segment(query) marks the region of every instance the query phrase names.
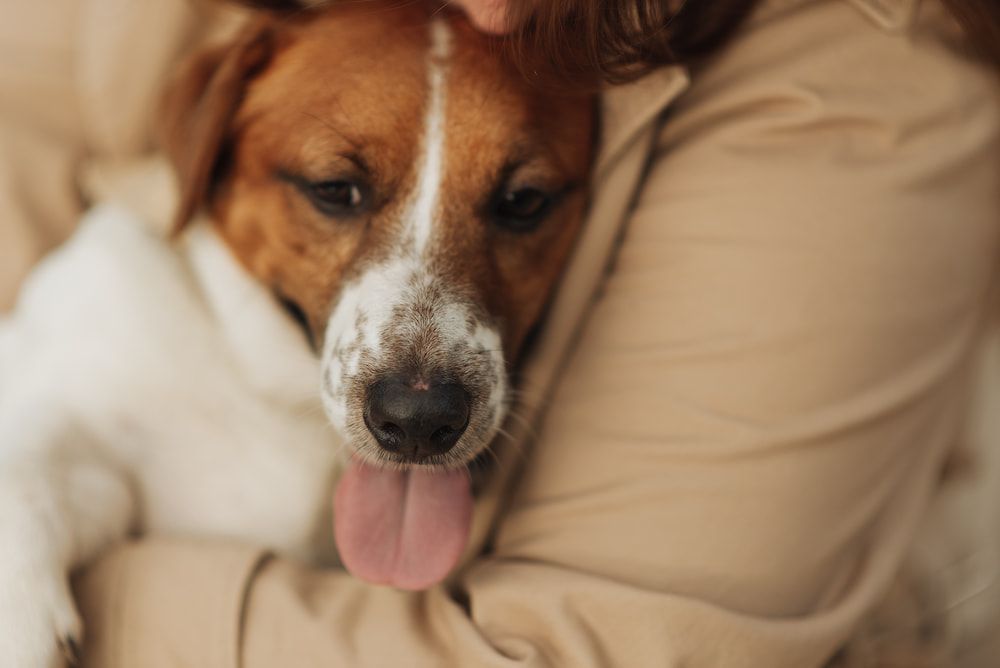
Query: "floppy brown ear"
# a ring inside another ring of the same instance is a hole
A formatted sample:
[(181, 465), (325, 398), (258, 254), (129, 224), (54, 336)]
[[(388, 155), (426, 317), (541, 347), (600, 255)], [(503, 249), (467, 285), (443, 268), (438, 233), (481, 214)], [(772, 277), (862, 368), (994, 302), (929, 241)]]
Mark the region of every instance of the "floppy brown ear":
[(179, 199), (173, 225), (174, 234), (178, 233), (208, 201), (213, 187), (219, 162), (229, 135), (232, 120), (242, 100), (247, 84), (267, 63), (273, 51), (273, 22), (267, 18), (261, 18), (245, 28), (231, 43), (210, 48), (196, 54), (183, 64), (166, 89), (161, 109), (159, 135), (161, 145), (176, 172), (179, 188)]

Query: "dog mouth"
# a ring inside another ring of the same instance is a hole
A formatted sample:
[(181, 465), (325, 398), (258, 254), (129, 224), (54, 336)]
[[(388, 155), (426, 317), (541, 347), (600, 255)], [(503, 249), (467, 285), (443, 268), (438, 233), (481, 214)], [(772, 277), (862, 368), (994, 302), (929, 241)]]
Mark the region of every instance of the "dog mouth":
[(408, 590), (422, 590), (443, 580), (456, 566), (468, 541), (474, 500), (467, 464), (477, 450), (466, 433), (471, 422), (481, 423), (481, 401), (476, 401), (462, 383), (391, 373), (369, 385), (362, 413), (369, 448), (357, 448), (342, 476), (334, 498), (334, 533), (344, 566), (357, 577), (368, 582)]
[[(466, 373), (456, 372), (461, 365), (450, 363), (433, 373), (407, 363), (408, 372), (395, 372), (362, 363), (343, 391), (347, 402), (341, 413), (347, 417), (342, 425), (351, 453), (336, 489), (333, 506), (334, 532), (342, 563), (353, 575), (372, 584), (392, 586), (404, 590), (422, 590), (443, 581), (457, 565), (469, 540), (473, 503), (473, 487), (468, 466), (486, 448), (503, 413), (504, 383), (501, 367), (485, 361), (492, 357), (467, 348), (439, 359), (465, 360)], [(478, 373), (467, 373), (470, 364)]]
[(341, 292), (327, 328), (323, 354), (323, 405), (334, 426), (345, 436), (351, 452), (334, 497), (334, 532), (342, 563), (358, 579), (407, 590), (421, 590), (442, 581), (456, 567), (468, 540), (474, 500), (468, 465), (488, 446), (505, 412), (506, 364), (499, 328), (478, 304), (449, 284), (406, 265), (390, 264), (367, 272)]

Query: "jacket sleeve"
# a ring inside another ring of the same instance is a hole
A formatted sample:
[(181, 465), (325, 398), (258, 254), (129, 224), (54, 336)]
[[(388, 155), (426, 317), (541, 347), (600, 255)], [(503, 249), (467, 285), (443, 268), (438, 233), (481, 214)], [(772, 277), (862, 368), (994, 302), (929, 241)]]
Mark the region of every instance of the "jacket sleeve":
[[(692, 89), (673, 107), (615, 265), (566, 369), (489, 555), (472, 564), (453, 589), (408, 593), (367, 586), (340, 572), (318, 572), (283, 559), (263, 559), (236, 570), (222, 548), (148, 544), (123, 548), (89, 571), (79, 585), (89, 621), (126, 609), (130, 617), (93, 626), (94, 648), (124, 652), (91, 655), (92, 666), (169, 666), (163, 646), (136, 640), (181, 619), (186, 630), (173, 641), (197, 666), (231, 668), (212, 653), (218, 643), (239, 643), (243, 666), (574, 666), (803, 667), (821, 665), (837, 650), (890, 584), (935, 485), (941, 462), (960, 431), (970, 351), (982, 325), (997, 253), (1000, 114), (990, 73), (955, 50), (938, 5), (926, 2), (911, 37), (882, 33), (844, 2), (806, 2), (745, 28), (732, 47), (695, 75)], [(197, 550), (197, 560), (179, 559), (176, 551)], [(229, 607), (205, 604), (224, 594)], [(171, 591), (157, 602), (148, 592)]]

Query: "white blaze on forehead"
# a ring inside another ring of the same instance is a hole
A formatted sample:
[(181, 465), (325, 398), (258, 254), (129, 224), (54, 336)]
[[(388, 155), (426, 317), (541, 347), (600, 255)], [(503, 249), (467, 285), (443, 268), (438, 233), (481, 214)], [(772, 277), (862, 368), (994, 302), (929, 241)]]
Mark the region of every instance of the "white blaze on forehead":
[(435, 222), (444, 167), (446, 68), (451, 49), (451, 31), (447, 21), (436, 19), (429, 24), (430, 47), (427, 56), (427, 96), (420, 150), (415, 166), (415, 186), (406, 199), (407, 203), (401, 217), (401, 235), (389, 259), (369, 269), (344, 287), (328, 323), (323, 354), (327, 408), (335, 423), (343, 424), (346, 418), (344, 384), (358, 372), (363, 353), (376, 362), (382, 362), (382, 334), (393, 325), (393, 315), (397, 308), (412, 298), (420, 286), (429, 282), (426, 253), (430, 243)]
[(451, 30), (446, 21), (437, 19), (431, 22), (430, 30), (431, 46), (428, 61), (428, 102), (425, 114), (422, 158), (417, 167), (418, 180), (414, 201), (404, 220), (408, 228), (403, 243), (412, 242), (412, 247), (418, 255), (422, 255), (429, 243), (436, 213), (444, 166), (444, 127), (446, 68), (451, 49)]

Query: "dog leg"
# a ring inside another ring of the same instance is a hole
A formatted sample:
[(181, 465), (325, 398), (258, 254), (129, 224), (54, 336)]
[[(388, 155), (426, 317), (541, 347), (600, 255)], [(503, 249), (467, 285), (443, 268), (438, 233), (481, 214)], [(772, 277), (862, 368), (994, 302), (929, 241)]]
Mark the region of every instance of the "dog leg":
[(82, 638), (81, 624), (68, 583), (70, 569), (92, 557), (97, 551), (126, 533), (133, 514), (133, 501), (127, 481), (84, 433), (74, 430), (71, 421), (59, 417), (56, 407), (40, 404), (33, 409), (13, 411), (6, 407), (0, 415), (0, 667), (49, 668), (73, 661)]

